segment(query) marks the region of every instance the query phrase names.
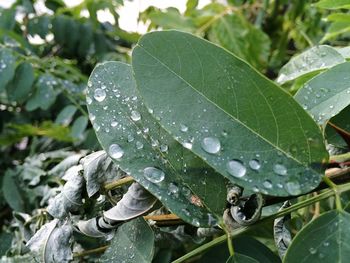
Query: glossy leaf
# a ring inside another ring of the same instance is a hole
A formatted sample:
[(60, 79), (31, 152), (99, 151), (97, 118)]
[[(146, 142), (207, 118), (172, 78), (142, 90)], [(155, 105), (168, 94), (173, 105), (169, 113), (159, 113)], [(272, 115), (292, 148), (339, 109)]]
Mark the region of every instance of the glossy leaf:
[(251, 64), (252, 66), (261, 70), (265, 68), (270, 52), (270, 39), (264, 32), (255, 27), (242, 16), (235, 14), (226, 15), (219, 18), (211, 27), (209, 33), (209, 37), (210, 41), (214, 42), (230, 51), (234, 54)]
[[(11, 81), (14, 76), (15, 72), (15, 58), (10, 50), (5, 48), (1, 48), (0, 51), (0, 92), (5, 89), (6, 85)], [(2, 12), (1, 10), (0, 8), (0, 12)]]
[(302, 105), (304, 109), (310, 113), (310, 114), (318, 124), (324, 126), (328, 120), (337, 114), (347, 106), (350, 104), (350, 79), (349, 75), (350, 69), (350, 62), (345, 62), (334, 67), (320, 74), (304, 84), (304, 85), (295, 96), (295, 99)]
[(311, 263), (318, 262), (335, 262), (344, 263), (349, 261), (350, 253), (350, 248), (347, 241), (350, 239), (350, 214), (346, 212), (333, 210), (325, 213), (312, 221), (299, 232), (293, 240), (286, 254), (283, 262), (288, 263), (299, 263), (306, 262)]
[(175, 31), (147, 33), (139, 42), (133, 52), (133, 66), (138, 88), (147, 106), (165, 129), (177, 140), (234, 183), (252, 190), (278, 196), (295, 195), (310, 191), (319, 184), (322, 173), (321, 164), (327, 157), (320, 130), (314, 122), (295, 100), (244, 62), (226, 51), (206, 41), (189, 34)]
[(148, 225), (146, 221), (142, 218), (138, 218), (124, 224), (118, 229), (116, 234), (113, 239), (112, 242), (107, 250), (101, 258), (99, 262), (118, 262), (141, 263), (151, 263), (154, 252), (154, 235), (152, 229)]
[(211, 224), (211, 214), (217, 217), (221, 217), (226, 201), (226, 187), (223, 178), (207, 166), (198, 158), (170, 137), (159, 125), (144, 106), (138, 95), (130, 66), (122, 63), (110, 62), (99, 65), (95, 68), (89, 80), (87, 99), (90, 117), (100, 143), (115, 163), (161, 201), (166, 207), (186, 221), (197, 226)]
[(292, 58), (287, 64), (283, 66), (279, 73), (277, 80), (278, 83), (282, 84), (300, 77), (308, 73), (321, 70), (326, 69), (338, 64), (345, 62), (345, 60), (341, 54), (335, 49), (329, 46), (323, 45), (315, 46)]
[(79, 116), (73, 123), (71, 129), (71, 136), (74, 138), (78, 139), (82, 139), (83, 138), (83, 134), (84, 132), (87, 127), (88, 123), (88, 118), (85, 116)]
[(350, 134), (350, 106), (348, 106), (338, 114), (332, 118), (326, 127), (325, 131), (326, 135), (327, 142), (336, 146), (336, 147), (340, 147), (346, 149), (347, 145), (346, 141), (342, 137), (330, 124), (332, 124), (336, 126), (340, 129), (346, 134)]
[(6, 88), (9, 99), (14, 101), (21, 102), (27, 98), (29, 97), (35, 78), (33, 68), (30, 63), (26, 62), (24, 62), (18, 66), (16, 70), (15, 75), (12, 81), (8, 84)]

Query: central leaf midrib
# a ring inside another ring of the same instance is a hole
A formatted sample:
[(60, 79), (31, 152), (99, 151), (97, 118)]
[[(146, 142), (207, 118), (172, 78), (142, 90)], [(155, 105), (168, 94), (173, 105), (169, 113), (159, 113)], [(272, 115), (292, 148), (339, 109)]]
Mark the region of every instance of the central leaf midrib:
[(296, 163), (300, 164), (305, 167), (305, 166), (302, 162), (297, 159), (296, 159), (288, 153), (283, 150), (277, 146), (275, 145), (267, 139), (263, 137), (258, 133), (254, 130), (230, 114), (220, 107), (214, 102), (212, 101), (183, 78), (174, 71), (167, 65), (155, 56), (142, 46), (138, 43), (135, 49), (138, 47), (145, 51), (146, 53), (156, 60), (162, 65), (171, 73), (173, 74), (181, 80), (200, 95), (202, 97), (214, 105), (220, 110), (221, 110), (228, 115), (232, 119), (240, 124), (248, 130), (250, 131), (269, 144), (274, 148), (277, 149), (282, 152), (291, 159), (295, 161)]

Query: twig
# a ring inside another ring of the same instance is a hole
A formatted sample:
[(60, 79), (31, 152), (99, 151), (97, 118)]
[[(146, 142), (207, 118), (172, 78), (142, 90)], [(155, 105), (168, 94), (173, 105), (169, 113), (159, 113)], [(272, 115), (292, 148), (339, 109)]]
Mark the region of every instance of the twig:
[(87, 255), (103, 253), (108, 247), (108, 245), (105, 246), (101, 247), (100, 247), (93, 249), (83, 251), (79, 253), (74, 253), (73, 257), (75, 258), (87, 256)]
[(129, 176), (127, 176), (125, 177), (112, 182), (105, 184), (104, 187), (105, 190), (108, 191), (115, 189), (123, 185), (130, 183), (134, 181), (133, 177)]

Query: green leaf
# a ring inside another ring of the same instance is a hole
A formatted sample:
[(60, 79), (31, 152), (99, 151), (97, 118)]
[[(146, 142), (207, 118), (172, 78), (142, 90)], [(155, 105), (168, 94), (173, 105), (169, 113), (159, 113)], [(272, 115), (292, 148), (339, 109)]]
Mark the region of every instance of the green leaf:
[(226, 203), (226, 188), (224, 178), (215, 172), (197, 157), (169, 136), (151, 115), (140, 99), (136, 89), (136, 85), (130, 66), (122, 63), (114, 62), (108, 62), (99, 65), (95, 68), (88, 82), (87, 102), (91, 120), (101, 145), (113, 160), (124, 171), (132, 176), (138, 182), (161, 201), (166, 207), (186, 221), (197, 226), (212, 224), (212, 215), (217, 218), (222, 216)]
[(350, 248), (347, 241), (350, 239), (350, 214), (346, 212), (333, 210), (323, 214), (309, 223), (296, 235), (287, 251), (283, 262), (288, 263), (294, 263), (306, 262), (310, 263), (329, 262), (348, 262), (350, 255)]
[(102, 257), (101, 256), (100, 262), (113, 262), (146, 263), (151, 263), (154, 252), (154, 234), (152, 230), (144, 219), (140, 217), (122, 225), (118, 230), (111, 243), (109, 247)]
[(77, 108), (73, 105), (69, 105), (65, 107), (58, 113), (58, 114), (55, 120), (56, 125), (57, 124), (60, 124), (65, 126), (69, 125), (69, 124), (72, 120), (73, 116), (77, 110)]
[(308, 73), (321, 70), (326, 69), (338, 64), (345, 62), (345, 60), (341, 54), (335, 49), (329, 46), (323, 45), (313, 47), (306, 51), (292, 58), (287, 64), (283, 66), (279, 73), (277, 80), (278, 83), (282, 84), (300, 77)]
[(310, 114), (318, 124), (324, 126), (329, 119), (337, 114), (347, 106), (350, 104), (350, 81), (349, 83), (350, 62), (345, 62), (334, 67), (318, 75), (309, 81), (305, 83), (295, 96), (295, 98)]
[[(349, 123), (350, 117), (350, 106), (348, 106), (338, 114), (331, 119), (330, 122), (335, 125), (341, 129), (346, 133), (350, 134), (350, 121)], [(336, 147), (340, 147), (346, 149), (348, 148), (347, 144), (343, 138), (336, 132), (336, 130), (329, 125), (328, 124), (325, 130), (327, 142), (336, 146)]]
[(21, 212), (24, 212), (25, 208), (25, 203), (17, 183), (14, 177), (17, 175), (13, 170), (8, 169), (5, 173), (2, 184), (2, 192), (5, 199), (8, 204), (13, 210)]
[(31, 64), (27, 62), (23, 62), (17, 67), (14, 78), (13, 79), (6, 88), (9, 99), (13, 101), (22, 102), (27, 98), (29, 97), (35, 78), (34, 72), (33, 68)]
[(1, 232), (0, 235), (0, 241), (1, 239), (0, 246), (0, 257), (1, 257), (6, 254), (7, 250), (11, 248), (11, 244), (13, 236), (12, 234), (5, 232)]
[(138, 88), (147, 106), (165, 129), (177, 140), (234, 183), (253, 190), (276, 196), (296, 195), (309, 191), (318, 185), (323, 172), (319, 165), (328, 158), (320, 129), (295, 100), (273, 83), (261, 75), (241, 60), (224, 50), (206, 41), (186, 33), (173, 31), (147, 33), (133, 50), (133, 67)]
[(317, 7), (327, 9), (335, 9), (350, 8), (350, 4), (349, 0), (322, 0), (316, 3), (316, 5)]
[(265, 69), (270, 52), (270, 38), (262, 31), (255, 27), (242, 16), (235, 14), (230, 14), (219, 18), (212, 26), (209, 32), (209, 40), (220, 45), (239, 57), (251, 64), (252, 66), (261, 70)]
[(6, 85), (11, 81), (14, 76), (15, 72), (15, 58), (13, 55), (11, 50), (5, 48), (1, 48), (3, 49), (0, 49), (0, 92), (5, 89)]
[(44, 16), (36, 17), (35, 17), (29, 20), (28, 23), (27, 30), (28, 28), (28, 33), (33, 36), (37, 34), (38, 35), (43, 39), (45, 39), (46, 36), (49, 32), (50, 20), (49, 16), (43, 15)]
[(16, 23), (15, 15), (16, 15), (16, 8), (6, 9), (0, 7), (0, 29), (10, 30), (14, 30), (13, 29)]
[(258, 263), (260, 262), (248, 256), (239, 254), (237, 253), (235, 253), (235, 255), (230, 257), (227, 261), (226, 263)]
[(86, 128), (87, 128), (88, 122), (88, 118), (85, 116), (79, 116), (74, 122), (71, 128), (71, 137), (78, 139), (82, 139), (83, 138), (83, 134)]
[(350, 31), (350, 23), (348, 22), (339, 21), (331, 24), (328, 28), (326, 33), (320, 42), (322, 43), (328, 40), (336, 37), (339, 35), (344, 34)]
[(26, 110), (31, 111), (40, 108), (43, 110), (47, 110), (55, 101), (57, 95), (54, 89), (54, 87), (58, 84), (57, 81), (52, 75), (48, 74), (45, 74), (40, 76), (35, 85), (35, 89), (34, 94), (30, 97), (25, 106)]
[(327, 18), (326, 17), (327, 21), (338, 22), (346, 22), (350, 23), (350, 14), (342, 13), (334, 13), (330, 14)]

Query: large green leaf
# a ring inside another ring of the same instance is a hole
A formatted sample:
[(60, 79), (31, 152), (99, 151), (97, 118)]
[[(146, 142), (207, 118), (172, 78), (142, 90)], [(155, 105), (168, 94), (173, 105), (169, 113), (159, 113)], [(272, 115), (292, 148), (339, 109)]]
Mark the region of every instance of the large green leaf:
[(295, 96), (295, 99), (302, 105), (305, 110), (307, 110), (318, 124), (325, 125), (329, 119), (337, 114), (347, 106), (350, 104), (350, 81), (349, 83), (350, 62), (345, 62), (330, 69), (325, 72), (320, 74), (304, 84), (304, 85)]
[(230, 14), (219, 18), (212, 26), (209, 32), (209, 39), (214, 42), (227, 49), (239, 57), (250, 63), (253, 67), (260, 69), (264, 69), (267, 63), (270, 51), (270, 38), (262, 31), (255, 27), (242, 16), (235, 14)]
[(301, 263), (305, 262), (309, 263), (330, 262), (337, 262), (342, 263), (349, 262), (350, 252), (349, 239), (350, 241), (350, 214), (346, 212), (333, 211), (329, 211), (312, 221), (301, 230), (293, 240), (289, 248), (288, 249), (283, 262), (288, 263)]
[(5, 48), (1, 48), (3, 49), (0, 49), (0, 92), (5, 89), (6, 85), (11, 81), (14, 76), (15, 72), (15, 58), (10, 50)]
[(27, 62), (24, 62), (18, 66), (16, 70), (15, 75), (13, 79), (6, 88), (9, 99), (15, 101), (19, 102), (23, 102), (27, 97), (29, 97), (35, 78), (34, 72), (33, 68), (31, 64)]
[(140, 99), (136, 89), (136, 84), (132, 74), (131, 66), (113, 61), (96, 66), (89, 80), (87, 102), (91, 120), (101, 145), (120, 168), (132, 176), (149, 191), (159, 199), (173, 212), (188, 222), (197, 225), (208, 225), (212, 219), (210, 213), (217, 217), (221, 217), (226, 203), (226, 189), (223, 177), (216, 173), (202, 161), (176, 141), (163, 130), (149, 112)]
[(335, 49), (329, 46), (323, 45), (313, 47), (298, 55), (292, 58), (287, 64), (283, 66), (279, 73), (277, 80), (277, 82), (282, 84), (295, 79), (312, 72), (321, 70), (326, 69), (338, 64), (345, 62), (344, 57)]
[(138, 88), (147, 106), (165, 129), (176, 139), (233, 182), (253, 190), (276, 196), (296, 195), (309, 191), (318, 185), (323, 172), (320, 168), (321, 162), (327, 159), (327, 155), (320, 130), (316, 124), (295, 100), (273, 83), (261, 75), (241, 60), (224, 50), (206, 41), (189, 34), (175, 31), (151, 32), (143, 37), (133, 51), (133, 66)]
[(13, 210), (21, 212), (24, 212), (25, 208), (25, 203), (22, 194), (14, 177), (17, 175), (13, 170), (8, 169), (5, 173), (2, 183), (2, 192), (5, 199), (8, 204)]
[(152, 230), (148, 225), (146, 221), (142, 218), (138, 218), (124, 224), (118, 229), (116, 234), (113, 239), (111, 244), (100, 260), (100, 262), (112, 262), (145, 263), (151, 263), (154, 252), (154, 234)]

